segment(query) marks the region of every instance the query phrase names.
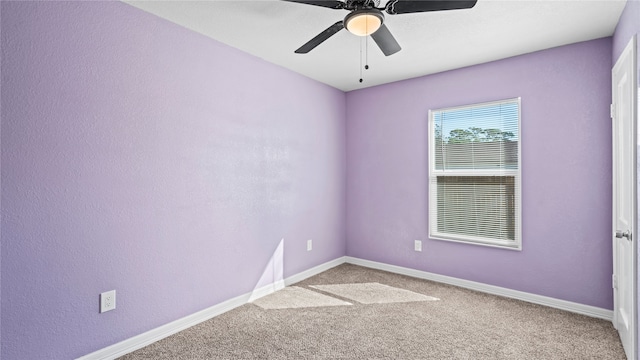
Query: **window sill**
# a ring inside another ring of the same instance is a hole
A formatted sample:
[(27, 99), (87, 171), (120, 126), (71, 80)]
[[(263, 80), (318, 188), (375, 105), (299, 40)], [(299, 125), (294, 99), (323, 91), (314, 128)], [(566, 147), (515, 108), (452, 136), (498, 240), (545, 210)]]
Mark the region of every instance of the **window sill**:
[(445, 234), (430, 234), (429, 238), (433, 240), (453, 242), (460, 243), (490, 247), (498, 248), (502, 249), (518, 251), (522, 251), (521, 242), (510, 241), (490, 240), (479, 238), (473, 238), (451, 237)]

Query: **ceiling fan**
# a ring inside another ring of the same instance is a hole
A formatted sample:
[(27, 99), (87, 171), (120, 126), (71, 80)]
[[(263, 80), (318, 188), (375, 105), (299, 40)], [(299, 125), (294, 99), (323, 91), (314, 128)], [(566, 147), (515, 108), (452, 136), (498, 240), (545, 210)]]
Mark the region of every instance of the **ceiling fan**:
[(290, 2), (312, 5), (333, 9), (350, 11), (343, 20), (339, 21), (332, 25), (295, 51), (295, 53), (306, 54), (339, 31), (346, 27), (349, 32), (359, 36), (371, 36), (378, 46), (386, 56), (392, 55), (402, 49), (384, 23), (384, 16), (383, 11), (390, 15), (472, 8), (478, 0), (389, 0), (384, 7), (378, 8), (379, 0), (347, 0), (343, 1), (335, 0), (283, 0)]

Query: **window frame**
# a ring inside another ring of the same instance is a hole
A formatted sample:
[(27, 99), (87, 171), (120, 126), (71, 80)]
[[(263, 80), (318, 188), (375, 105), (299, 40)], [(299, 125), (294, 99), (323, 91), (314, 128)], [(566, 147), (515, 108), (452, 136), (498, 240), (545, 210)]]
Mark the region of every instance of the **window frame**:
[[(521, 251), (522, 247), (522, 175), (522, 135), (521, 131), (522, 121), (521, 97), (506, 99), (444, 108), (430, 109), (428, 113), (428, 139), (429, 145), (428, 174), (428, 217), (429, 239), (447, 241)], [(514, 170), (507, 169), (487, 170), (436, 170), (435, 134), (435, 123), (434, 116), (435, 112), (451, 111), (471, 108), (509, 103), (517, 102), (518, 112), (518, 135), (517, 154), (518, 168)], [(516, 199), (515, 210), (515, 224), (514, 241), (508, 240), (490, 239), (482, 237), (438, 232), (437, 227), (438, 212), (437, 199), (438, 185), (437, 187), (437, 176), (513, 176), (515, 185), (514, 194)]]

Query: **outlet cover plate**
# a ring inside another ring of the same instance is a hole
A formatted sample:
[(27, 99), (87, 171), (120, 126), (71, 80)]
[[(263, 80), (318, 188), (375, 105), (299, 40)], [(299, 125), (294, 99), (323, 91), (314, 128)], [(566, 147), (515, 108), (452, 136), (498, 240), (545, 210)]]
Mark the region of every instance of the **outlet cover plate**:
[(422, 250), (422, 241), (420, 240), (414, 240), (414, 250), (418, 252), (421, 252)]
[(308, 240), (307, 241), (307, 251), (311, 251), (312, 249), (312, 240), (310, 239)]
[(105, 292), (100, 294), (100, 313), (113, 310), (116, 308), (116, 290), (110, 290), (112, 291)]

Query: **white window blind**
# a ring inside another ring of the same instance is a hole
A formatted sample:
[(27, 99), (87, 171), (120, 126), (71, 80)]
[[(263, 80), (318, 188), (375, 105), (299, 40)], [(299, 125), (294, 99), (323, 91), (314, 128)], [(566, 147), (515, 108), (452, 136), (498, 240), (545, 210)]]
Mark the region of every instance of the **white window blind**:
[(430, 176), (429, 187), (430, 201), (429, 212), (430, 238), (458, 241), (521, 249), (520, 214), (520, 98), (430, 111), (429, 124), (430, 158), (429, 170)]

